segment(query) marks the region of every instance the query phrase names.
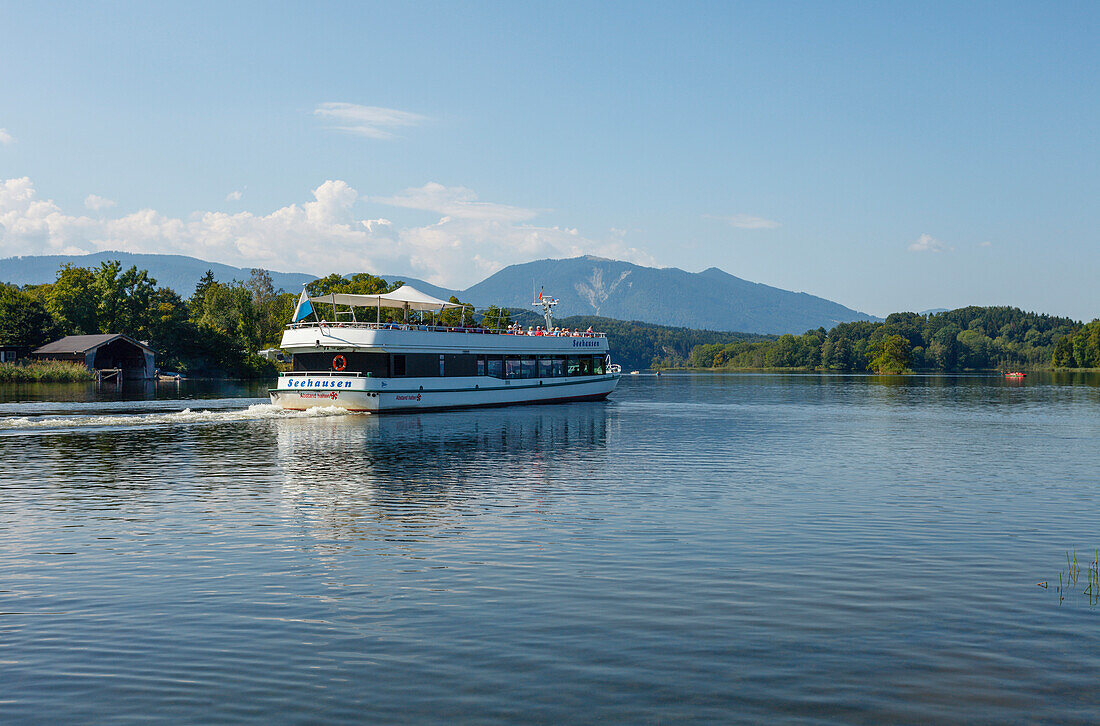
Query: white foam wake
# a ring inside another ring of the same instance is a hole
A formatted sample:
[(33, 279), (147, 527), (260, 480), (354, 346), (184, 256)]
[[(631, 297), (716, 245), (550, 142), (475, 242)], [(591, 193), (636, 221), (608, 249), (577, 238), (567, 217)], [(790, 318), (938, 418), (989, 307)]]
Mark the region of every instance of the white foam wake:
[(314, 407), (301, 411), (289, 411), (270, 404), (256, 404), (243, 409), (217, 411), (184, 409), (183, 411), (168, 413), (102, 415), (53, 417), (22, 417), (0, 418), (0, 429), (70, 428), (87, 427), (169, 425), (173, 424), (229, 422), (268, 419), (288, 419), (338, 416), (350, 414), (347, 409), (335, 407)]

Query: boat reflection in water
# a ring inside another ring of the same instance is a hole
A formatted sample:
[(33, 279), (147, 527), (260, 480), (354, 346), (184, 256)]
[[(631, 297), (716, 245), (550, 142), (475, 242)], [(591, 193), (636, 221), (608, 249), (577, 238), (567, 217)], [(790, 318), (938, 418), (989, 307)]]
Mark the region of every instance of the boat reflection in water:
[(464, 506), (481, 512), (489, 501), (492, 506), (525, 507), (549, 495), (550, 482), (572, 482), (571, 493), (584, 489), (603, 468), (612, 428), (606, 402), (459, 411), (426, 415), (352, 416), (278, 421), (278, 461), (284, 475), (283, 501), (300, 516), (330, 530), (335, 537), (377, 537), (379, 525), (401, 529), (408, 535), (442, 520), (452, 520)]

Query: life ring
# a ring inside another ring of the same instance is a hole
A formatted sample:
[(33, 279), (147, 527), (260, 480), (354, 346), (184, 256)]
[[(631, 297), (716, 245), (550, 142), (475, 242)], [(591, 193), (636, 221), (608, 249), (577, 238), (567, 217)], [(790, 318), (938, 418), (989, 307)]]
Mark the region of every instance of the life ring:
[(333, 358), (332, 365), (334, 370), (339, 372), (344, 370), (347, 365), (347, 361), (344, 355), (338, 354)]

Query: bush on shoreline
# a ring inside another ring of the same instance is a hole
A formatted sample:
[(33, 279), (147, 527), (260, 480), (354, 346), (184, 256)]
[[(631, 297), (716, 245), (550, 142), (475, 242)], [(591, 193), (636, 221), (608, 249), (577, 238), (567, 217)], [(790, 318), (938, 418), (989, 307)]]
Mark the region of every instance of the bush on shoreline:
[(27, 363), (0, 363), (0, 383), (19, 382), (90, 382), (95, 380), (94, 374), (85, 366), (78, 363), (63, 361), (34, 361)]

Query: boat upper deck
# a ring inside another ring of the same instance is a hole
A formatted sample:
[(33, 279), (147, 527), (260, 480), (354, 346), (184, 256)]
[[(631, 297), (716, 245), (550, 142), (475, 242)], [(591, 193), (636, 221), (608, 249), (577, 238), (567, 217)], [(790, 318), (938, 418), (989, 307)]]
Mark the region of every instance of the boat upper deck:
[(562, 353), (568, 351), (607, 352), (608, 345), (605, 333), (555, 330), (546, 331), (506, 329), (496, 330), (477, 327), (443, 326), (411, 323), (323, 322), (295, 323), (287, 326), (283, 334), (281, 347), (291, 352), (304, 352), (313, 350), (360, 349), (387, 351), (478, 353)]
[(519, 328), (491, 329), (473, 326), (445, 326), (409, 323), (386, 322), (382, 323), (360, 322), (328, 322), (324, 321), (316, 322), (293, 323), (286, 326), (287, 330), (310, 328), (352, 328), (374, 330), (422, 331), (472, 334), (513, 335), (540, 337), (569, 337), (602, 338), (606, 337), (605, 333), (589, 330), (585, 331), (562, 329), (556, 328), (548, 332), (540, 328), (525, 330)]

